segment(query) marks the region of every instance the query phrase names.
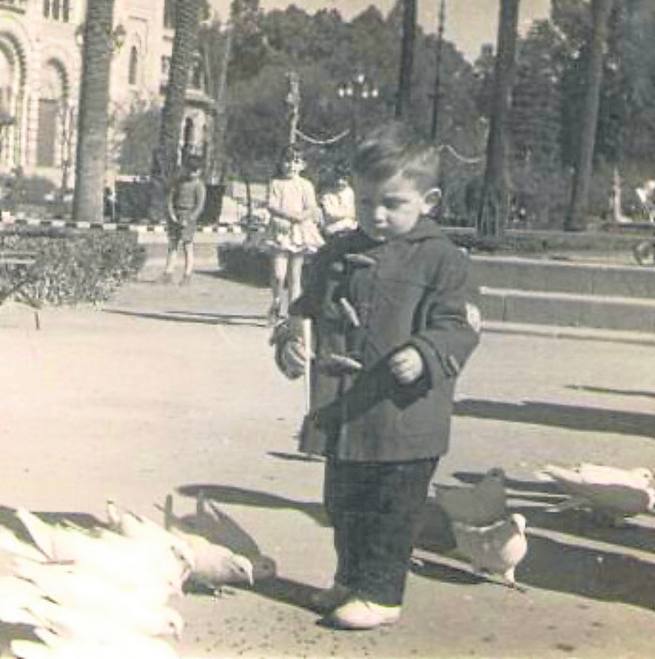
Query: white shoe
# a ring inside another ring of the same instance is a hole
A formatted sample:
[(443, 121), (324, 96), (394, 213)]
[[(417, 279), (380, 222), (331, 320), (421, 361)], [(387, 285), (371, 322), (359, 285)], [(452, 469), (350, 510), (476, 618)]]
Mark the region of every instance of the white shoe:
[(351, 595), (351, 591), (347, 587), (336, 582), (328, 589), (323, 589), (317, 592), (310, 597), (310, 601), (313, 607), (319, 610), (328, 612), (343, 604)]
[(332, 612), (328, 618), (329, 622), (338, 627), (345, 629), (371, 629), (383, 625), (391, 625), (395, 623), (399, 620), (401, 613), (401, 606), (386, 606), (357, 598), (351, 598)]

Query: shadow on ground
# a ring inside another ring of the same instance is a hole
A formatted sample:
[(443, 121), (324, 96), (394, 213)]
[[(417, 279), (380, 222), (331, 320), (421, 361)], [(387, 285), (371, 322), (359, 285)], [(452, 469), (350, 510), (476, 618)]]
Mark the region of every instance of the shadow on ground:
[(456, 401), (454, 411), (456, 415), (479, 418), (565, 428), (573, 430), (593, 431), (601, 433), (611, 433), (642, 436), (655, 439), (655, 417), (650, 414), (626, 411), (529, 401), (517, 403), (471, 399)]
[(146, 319), (172, 322), (215, 325), (247, 326), (260, 327), (267, 327), (267, 321), (265, 316), (244, 314), (226, 314), (190, 311), (169, 311), (155, 312), (135, 311), (123, 309), (106, 309), (102, 312), (107, 313)]
[[(623, 529), (593, 527), (586, 514), (571, 510), (564, 514), (545, 513), (544, 506), (532, 503), (528, 506), (510, 506), (511, 512), (522, 512), (528, 519), (529, 552), (517, 570), (517, 580), (521, 585), (571, 594), (599, 601), (620, 602), (655, 611), (655, 563), (621, 552), (622, 546), (654, 551), (653, 531), (635, 524)], [(471, 572), (465, 563), (454, 560), (454, 543), (447, 516), (433, 499), (429, 498), (423, 526), (417, 544), (417, 549), (434, 554), (435, 558), (418, 561), (411, 569), (416, 575), (442, 582), (473, 586), (487, 581)], [(177, 488), (181, 495), (196, 496), (201, 489), (207, 498), (219, 502), (273, 509), (290, 509), (306, 514), (317, 524), (328, 526), (321, 503), (295, 500), (264, 492), (214, 484), (190, 484)], [(263, 595), (298, 607), (312, 609), (309, 598), (315, 590), (309, 586), (277, 578), (256, 585), (255, 591)], [(521, 498), (520, 489), (524, 488), (528, 501), (538, 492), (552, 493), (551, 484), (509, 479), (510, 498)], [(570, 542), (545, 536), (540, 529), (545, 529), (599, 541), (616, 546), (616, 551), (603, 547), (585, 545), (573, 538)], [(460, 480), (475, 483), (483, 474), (460, 473)]]
[(655, 391), (635, 390), (629, 390), (617, 389), (583, 385), (569, 385), (565, 388), (573, 390), (612, 395), (638, 397), (655, 398)]

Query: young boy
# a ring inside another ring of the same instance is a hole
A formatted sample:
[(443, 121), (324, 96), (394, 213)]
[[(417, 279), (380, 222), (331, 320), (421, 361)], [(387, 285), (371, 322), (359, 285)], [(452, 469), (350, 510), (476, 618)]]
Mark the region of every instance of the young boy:
[(175, 269), (178, 248), (180, 243), (183, 245), (185, 263), (183, 276), (180, 285), (187, 285), (190, 281), (194, 265), (193, 242), (196, 229), (196, 223), (204, 208), (206, 196), (206, 187), (200, 178), (201, 170), (201, 164), (198, 158), (190, 156), (183, 171), (183, 175), (170, 190), (167, 199), (168, 218), (167, 231), (169, 243), (165, 268), (162, 278), (165, 283), (170, 283)]
[(317, 597), (314, 603), (330, 612), (326, 621), (340, 628), (367, 629), (395, 622), (399, 619), (410, 558), (430, 483), (440, 456), (447, 451), (455, 379), (478, 342), (479, 314), (468, 298), (476, 292), (467, 283), (468, 257), (451, 243), (433, 221), (423, 216), (431, 206), (426, 201), (436, 178), (438, 161), (433, 149), (418, 144), (400, 124), (393, 124), (379, 130), (358, 148), (353, 166), (359, 230), (328, 244), (318, 255), (304, 293), (292, 307), (290, 320), (274, 333), (277, 363), (290, 378), (303, 373), (305, 352), (301, 337), (301, 318), (310, 318), (314, 327), (312, 370), (312, 411), (306, 416), (301, 435), (301, 451), (326, 455), (324, 499), (333, 526), (337, 563), (334, 586)]

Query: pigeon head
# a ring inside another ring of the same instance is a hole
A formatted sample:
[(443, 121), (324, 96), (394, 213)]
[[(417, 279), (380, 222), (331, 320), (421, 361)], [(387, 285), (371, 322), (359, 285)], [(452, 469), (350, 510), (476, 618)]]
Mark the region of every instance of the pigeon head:
[(254, 582), (253, 573), (253, 564), (249, 559), (241, 555), (235, 554), (231, 561), (234, 572), (237, 576), (246, 581), (252, 586)]
[(524, 534), (526, 529), (527, 523), (526, 519), (523, 515), (518, 513), (515, 513), (510, 516), (510, 521), (516, 528), (520, 534)]

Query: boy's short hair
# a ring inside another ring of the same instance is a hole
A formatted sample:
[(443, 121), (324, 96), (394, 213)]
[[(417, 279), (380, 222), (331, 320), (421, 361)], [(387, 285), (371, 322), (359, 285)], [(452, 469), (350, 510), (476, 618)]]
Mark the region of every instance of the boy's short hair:
[(439, 157), (437, 149), (432, 145), (427, 143), (411, 128), (399, 121), (393, 121), (372, 130), (358, 146), (353, 161), (353, 171), (355, 175), (374, 182), (383, 182), (399, 174), (413, 182), (419, 191), (424, 192), (437, 185), (439, 173)]

